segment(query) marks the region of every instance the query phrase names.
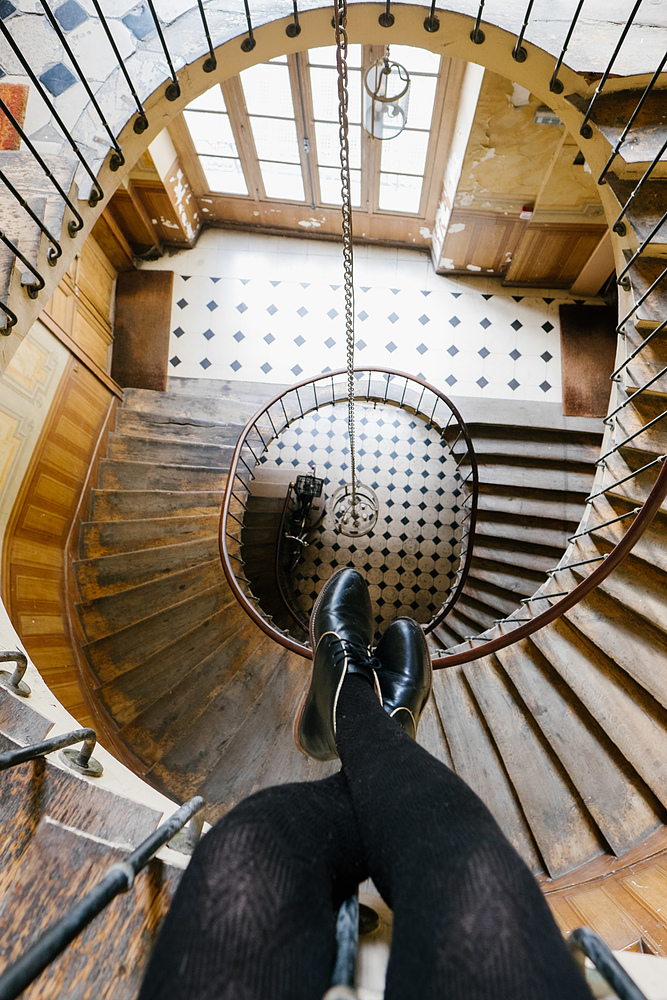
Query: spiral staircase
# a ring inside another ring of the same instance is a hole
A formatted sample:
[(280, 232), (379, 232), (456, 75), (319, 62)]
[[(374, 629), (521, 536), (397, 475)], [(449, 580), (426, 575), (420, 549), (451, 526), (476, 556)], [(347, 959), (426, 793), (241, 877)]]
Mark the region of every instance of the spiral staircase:
[[(663, 418), (667, 385), (667, 302), (660, 282), (665, 260), (665, 183), (658, 166), (638, 189), (636, 181), (654, 159), (659, 164), (664, 128), (658, 90), (633, 120), (638, 141), (619, 150), (603, 194), (610, 219), (634, 196), (617, 231), (622, 315), (612, 406), (595, 475), (596, 435), (578, 431), (568, 439), (539, 427), (521, 453), (526, 480), (514, 478), (513, 496), (500, 470), (510, 466), (516, 438), (497, 427), (474, 427), (484, 467), (479, 543), (461, 602), (433, 636), (437, 675), (418, 738), (429, 751), (452, 767), (479, 793), (542, 884), (564, 930), (585, 922), (600, 929), (611, 946), (667, 954), (667, 929), (660, 915), (666, 895), (667, 723), (667, 552), (664, 503), (657, 496), (655, 517), (617, 569), (555, 620), (528, 634), (533, 620), (604, 565), (649, 496), (667, 451)], [(243, 385), (233, 399), (127, 389), (82, 534), (77, 573), (85, 682), (101, 729), (122, 761), (177, 801), (201, 793), (212, 821), (248, 794), (269, 784), (325, 776), (334, 765), (316, 766), (293, 748), (291, 713), (307, 681), (308, 660), (279, 644), (245, 612), (220, 565), (217, 534), (220, 504), (241, 423), (258, 409), (257, 389)], [(89, 791), (90, 804), (74, 817), (70, 809), (93, 779), (67, 789), (56, 764), (46, 819), (12, 852), (0, 917), (5, 930), (13, 924), (10, 902), (26, 916), (22, 931), (6, 961), (40, 930), (40, 888), (34, 872), (55, 870), (75, 825), (88, 881), (100, 870), (90, 859), (101, 844), (111, 853), (155, 824), (156, 816), (119, 795), (125, 806)], [(5, 333), (2, 356), (7, 361), (12, 331), (33, 316), (40, 296), (38, 264), (48, 248), (27, 222), (19, 256), (3, 250)], [(588, 128), (604, 157), (621, 135), (643, 87), (622, 91), (618, 80), (590, 112), (588, 99), (552, 88), (554, 104), (573, 131)], [(120, 990), (126, 970), (102, 961), (93, 969), (85, 954), (78, 967), (66, 956), (45, 995), (85, 995), (90, 983), (133, 996), (142, 960)], [(0, 695), (2, 746), (27, 743), (49, 730), (17, 697)], [(485, 38), (470, 17), (455, 15), (465, 29), (459, 52), (467, 58)], [(545, 445), (555, 447), (554, 466), (538, 485), (527, 485), (532, 457), (542, 463)], [(38, 214), (56, 231), (71, 209), (57, 217), (47, 192)], [(12, 784), (13, 805), (35, 794), (30, 781)], [(558, 468), (577, 475), (572, 492), (553, 485)], [(584, 78), (564, 68), (567, 86), (582, 91)], [(161, 876), (168, 897), (179, 876), (168, 871)], [(139, 928), (131, 946), (137, 956), (148, 940)], [(70, 191), (69, 166), (62, 160), (62, 186)], [(504, 33), (489, 24), (487, 33), (499, 46)], [(96, 208), (76, 203), (87, 221)], [(60, 273), (57, 259), (45, 295)], [(65, 875), (73, 891), (85, 881)], [(160, 914), (153, 908), (150, 929), (153, 934)], [(31, 779), (44, 782), (36, 764)]]

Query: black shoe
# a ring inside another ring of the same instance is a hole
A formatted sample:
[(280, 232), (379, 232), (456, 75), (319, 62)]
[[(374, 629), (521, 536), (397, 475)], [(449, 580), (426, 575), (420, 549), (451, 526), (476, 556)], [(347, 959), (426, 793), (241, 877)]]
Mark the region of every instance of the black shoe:
[(369, 680), (380, 698), (380, 691), (375, 668), (379, 665), (369, 652), (375, 633), (370, 599), (366, 583), (362, 575), (355, 569), (343, 568), (332, 575), (323, 587), (314, 605), (310, 621), (310, 638), (313, 651), (313, 667), (310, 685), (298, 711), (294, 725), (294, 737), (298, 750), (319, 761), (331, 760), (338, 757), (335, 741), (336, 727), (335, 715), (340, 689), (347, 673), (357, 673)]
[(411, 737), (415, 739), (419, 720), (430, 694), (432, 681), (432, 665), (424, 633), (417, 622), (409, 618), (400, 618), (392, 622), (386, 630), (375, 652), (381, 664), (378, 675), (382, 701), (386, 711), (394, 718)]

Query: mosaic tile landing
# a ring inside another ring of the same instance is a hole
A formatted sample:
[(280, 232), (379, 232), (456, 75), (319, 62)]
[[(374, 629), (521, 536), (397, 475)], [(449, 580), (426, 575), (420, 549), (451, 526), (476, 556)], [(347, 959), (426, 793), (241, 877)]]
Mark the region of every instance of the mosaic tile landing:
[[(396, 616), (407, 615), (425, 624), (447, 596), (458, 565), (461, 530), (456, 520), (462, 509), (461, 473), (456, 470), (456, 461), (446, 455), (437, 432), (417, 416), (389, 404), (356, 403), (358, 480), (374, 488), (380, 502), (380, 515), (372, 533), (355, 539), (335, 532), (332, 515), (328, 510), (321, 524), (313, 529), (302, 559), (293, 576), (293, 587), (297, 605), (307, 616), (322, 585), (338, 567), (350, 565), (359, 569), (367, 579), (379, 634)], [(307, 472), (314, 463), (317, 475), (325, 480), (324, 493), (327, 498), (349, 475), (346, 403), (338, 403), (296, 420), (271, 443), (261, 462), (266, 469), (292, 467), (295, 475)]]

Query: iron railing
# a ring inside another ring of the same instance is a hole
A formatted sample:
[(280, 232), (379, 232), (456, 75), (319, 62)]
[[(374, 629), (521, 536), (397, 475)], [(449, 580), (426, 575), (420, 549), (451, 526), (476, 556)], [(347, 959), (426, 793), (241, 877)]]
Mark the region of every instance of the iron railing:
[[(277, 439), (284, 429), (305, 415), (347, 400), (347, 372), (342, 369), (304, 380), (277, 395), (253, 416), (240, 435), (230, 466), (220, 522), (220, 553), (225, 574), (235, 595), (250, 617), (278, 643), (307, 657), (312, 656), (311, 648), (276, 626), (263, 611), (244, 569), (243, 544), (244, 519), (256, 470), (271, 441)], [(458, 527), (453, 529), (458, 541), (457, 563), (455, 575), (444, 603), (433, 610), (430, 620), (422, 626), (427, 633), (438, 625), (454, 605), (464, 585), (471, 562), (477, 509), (478, 474), (472, 441), (461, 415), (448, 397), (422, 380), (399, 371), (379, 368), (357, 368), (355, 372), (356, 400), (403, 408), (423, 420), (440, 435), (443, 457), (451, 461), (451, 468), (442, 467), (446, 475), (450, 475), (459, 494), (452, 512)]]
[[(87, 151), (87, 142), (76, 136), (31, 66), (31, 59), (12, 35), (12, 18), (0, 20), (0, 32), (46, 107), (59, 133), (77, 158), (91, 185), (90, 205), (99, 204), (105, 196)], [(39, 0), (52, 26), (64, 63), (73, 67), (75, 76), (82, 84), (91, 107), (104, 132), (103, 138), (95, 136), (95, 145), (108, 141), (109, 167), (115, 171), (126, 161), (119, 130), (114, 131), (105, 115), (100, 98), (102, 87), (89, 81), (47, 0)], [(637, 18), (642, 0), (635, 1), (611, 46), (606, 66), (593, 95), (582, 110), (580, 134), (584, 141), (592, 136), (598, 104), (620, 55), (629, 46), (628, 35)], [(99, 0), (92, 0), (97, 20), (91, 23), (92, 31), (97, 24), (114, 56), (116, 67), (126, 86), (136, 111), (133, 127), (136, 133), (144, 133), (150, 122), (127, 61), (123, 59)], [(615, 159), (631, 139), (642, 110), (660, 83), (667, 55), (659, 61), (650, 79), (638, 96), (637, 104), (614, 146), (608, 160), (598, 178), (598, 183), (604, 184)], [(160, 17), (153, 0), (148, 0), (147, 8), (168, 75), (165, 96), (173, 102), (181, 93), (179, 76), (165, 31), (166, 23)], [(560, 74), (573, 39), (585, 30), (579, 21), (584, 0), (578, 0), (569, 22), (563, 26), (563, 41), (554, 60), (549, 86), (552, 93), (562, 94), (564, 89)], [(10, 113), (8, 117), (21, 136), (24, 145), (43, 169), (73, 217), (66, 228), (71, 237), (83, 227), (83, 220), (75, 205), (76, 195), (58, 184), (43, 159)], [(480, 47), (489, 41), (484, 25), (509, 16), (499, 0), (479, 0), (476, 12), (471, 18), (470, 39)], [(533, 0), (528, 0), (522, 17), (518, 18), (515, 29), (507, 32), (512, 58), (521, 64), (528, 58), (526, 40), (532, 29), (538, 30), (533, 20)], [(205, 0), (196, 0), (201, 28), (202, 72), (211, 73), (217, 66), (216, 49), (207, 17)], [(621, 209), (615, 228), (620, 233), (625, 216), (662, 158), (663, 147), (633, 189)], [(31, 273), (33, 280), (24, 284), (25, 294), (33, 296), (44, 286), (39, 257), (29, 261), (17, 257)], [(239, 42), (242, 52), (251, 53), (256, 45), (250, 0), (243, 0), (246, 32)], [(38, 224), (50, 244), (46, 252), (46, 262), (56, 263), (60, 243), (39, 219)], [(436, 0), (432, 0), (423, 24), (426, 32), (433, 33), (440, 29)], [(5, 319), (4, 333), (9, 334), (18, 321), (15, 309), (10, 302), (0, 302), (0, 307)], [(285, 28), (289, 38), (297, 37), (301, 30), (297, 0), (293, 0), (293, 18)], [(387, 28), (394, 24), (395, 18), (390, 9), (390, 0), (384, 0), (379, 22)], [(5, 244), (14, 256), (19, 254), (18, 234), (8, 233)], [(640, 247), (634, 259), (645, 251), (655, 233)], [(667, 212), (657, 228), (667, 220)]]
[[(92, 755), (96, 745), (96, 735), (93, 729), (82, 728), (24, 747), (19, 747), (0, 754), (0, 772), (56, 751), (61, 751), (60, 759), (69, 768), (90, 777), (100, 777), (103, 773), (103, 767)], [(66, 749), (80, 742), (84, 743), (80, 751), (74, 751)]]
[(151, 860), (160, 848), (166, 845), (205, 806), (204, 800), (198, 796), (191, 799), (183, 805), (123, 860), (112, 865), (99, 883), (44, 931), (37, 941), (32, 944), (17, 961), (7, 968), (0, 976), (0, 1000), (15, 1000), (65, 949), (106, 907), (115, 897), (131, 889), (136, 876)]

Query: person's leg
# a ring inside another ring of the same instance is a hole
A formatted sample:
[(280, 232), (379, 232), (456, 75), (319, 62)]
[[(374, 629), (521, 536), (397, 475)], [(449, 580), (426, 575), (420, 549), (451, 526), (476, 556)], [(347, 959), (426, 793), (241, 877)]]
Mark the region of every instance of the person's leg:
[(533, 876), (503, 835), (487, 808), (462, 780), (413, 741), (383, 709), (370, 683), (359, 675), (347, 675), (341, 687), (336, 716), (336, 738), (371, 875), (377, 887), (395, 916), (385, 1000), (590, 1000), (591, 995), (567, 949)]
[(335, 954), (335, 919), (337, 906), (367, 877), (357, 825), (344, 776), (340, 773), (321, 781), (272, 787), (251, 796), (229, 813), (200, 841), (177, 891), (149, 963), (139, 1000), (321, 1000), (329, 985)]

